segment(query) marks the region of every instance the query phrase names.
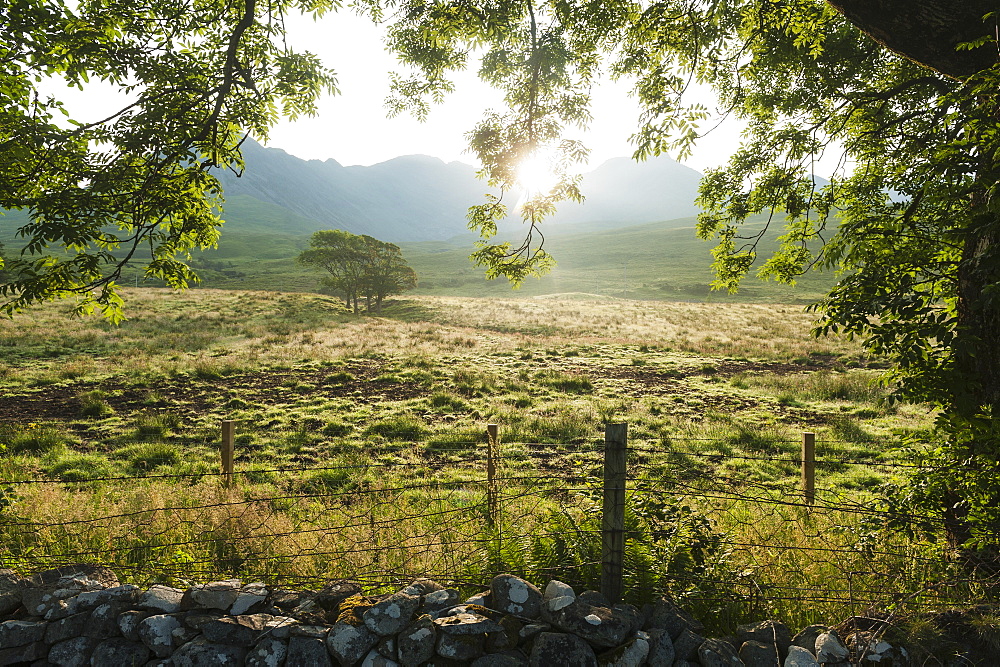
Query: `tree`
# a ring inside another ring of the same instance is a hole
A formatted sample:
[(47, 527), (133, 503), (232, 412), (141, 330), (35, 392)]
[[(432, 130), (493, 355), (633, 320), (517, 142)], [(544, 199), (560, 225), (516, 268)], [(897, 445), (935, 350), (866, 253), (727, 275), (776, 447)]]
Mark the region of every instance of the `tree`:
[[(26, 306), (57, 297), (76, 296), (81, 312), (100, 307), (113, 321), (122, 317), (117, 285), (123, 266), (143, 258), (146, 274), (181, 288), (196, 278), (183, 261), (191, 249), (216, 245), (222, 193), (211, 169), (241, 169), (240, 145), (249, 133), (263, 139), (278, 117), (312, 113), (319, 92), (333, 89), (333, 74), (308, 53), (296, 53), (284, 43), (283, 16), (292, 9), (321, 14), (337, 5), (333, 0), (98, 0), (13, 0), (0, 4), (0, 210), (29, 210), (32, 220), (17, 231), (25, 241), (25, 253), (11, 264), (17, 277), (0, 285), (0, 308), (9, 315)], [(118, 89), (127, 96), (121, 107), (95, 122), (71, 118), (61, 102), (38, 92), (43, 76), (81, 87), (95, 79)]]
[(314, 232), (310, 240), (310, 248), (301, 252), (297, 259), (300, 263), (322, 269), (330, 275), (321, 278), (321, 284), (344, 296), (347, 307), (357, 313), (360, 307), (359, 296), (362, 292), (363, 278), (362, 268), (365, 255), (365, 247), (361, 237), (342, 230), (326, 230)]
[[(472, 145), (494, 185), (511, 188), (515, 161), (560, 137), (565, 127), (586, 121), (587, 89), (599, 68), (636, 79), (635, 93), (645, 110), (635, 140), (637, 159), (668, 151), (686, 153), (709, 112), (684, 100), (692, 81), (713, 87), (724, 110), (748, 122), (744, 143), (724, 167), (708, 173), (701, 188), (699, 235), (719, 240), (715, 250), (716, 288), (735, 290), (749, 272), (788, 283), (813, 266), (840, 271), (841, 281), (815, 308), (821, 317), (817, 333), (839, 332), (861, 337), (865, 347), (896, 362), (890, 377), (898, 398), (927, 401), (941, 408), (942, 464), (960, 462), (996, 470), (1000, 452), (996, 415), (1000, 415), (1000, 215), (997, 184), (1000, 171), (998, 20), (995, 3), (979, 0), (691, 0), (502, 3), (499, 9), (462, 1), (430, 4), (407, 2), (391, 33), (404, 58), (423, 70), (422, 88), (410, 81), (398, 88), (420, 112), (414, 93), (447, 91), (446, 69), (463, 65), (472, 45), (484, 50), (480, 73), (506, 90), (510, 113), (488, 117), (472, 136)], [(972, 480), (944, 479), (933, 490), (955, 546), (974, 536), (996, 543), (1000, 525), (1000, 492), (974, 474)], [(470, 217), (485, 239), (476, 258), (515, 281), (540, 268), (538, 251), (488, 243), (504, 210), (499, 201), (489, 201)], [(768, 258), (758, 257), (758, 244), (768, 230), (747, 227), (748, 217), (763, 212), (775, 227), (784, 218), (781, 248)], [(577, 195), (569, 182), (526, 209), (529, 241), (556, 198)], [(816, 157), (830, 150), (844, 151), (844, 168), (824, 187), (812, 175)]]
[(367, 310), (371, 312), (373, 300), (376, 312), (381, 312), (382, 303), (386, 297), (403, 293), (417, 286), (417, 276), (413, 269), (407, 265), (400, 248), (394, 244), (383, 242), (366, 235), (362, 237), (365, 248), (365, 252), (362, 264), (363, 268), (363, 276), (362, 283), (367, 302)]
[(329, 275), (323, 277), (320, 283), (345, 296), (347, 307), (358, 313), (360, 309), (360, 297), (365, 296), (367, 311), (380, 311), (384, 298), (416, 287), (416, 274), (406, 263), (398, 246), (377, 240), (367, 235), (357, 235), (341, 230), (316, 231), (310, 239), (310, 247), (298, 256), (298, 262), (325, 270)]

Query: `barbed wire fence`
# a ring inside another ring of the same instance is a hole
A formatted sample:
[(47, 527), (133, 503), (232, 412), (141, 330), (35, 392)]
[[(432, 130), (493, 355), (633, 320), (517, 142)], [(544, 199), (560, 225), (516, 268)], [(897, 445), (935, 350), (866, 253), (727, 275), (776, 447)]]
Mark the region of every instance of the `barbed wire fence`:
[[(109, 565), (128, 581), (182, 583), (234, 577), (290, 587), (309, 587), (331, 578), (355, 579), (374, 592), (393, 591), (421, 576), (466, 588), (484, 587), (496, 573), (517, 573), (540, 585), (554, 577), (582, 589), (599, 589), (608, 599), (640, 602), (665, 594), (721, 621), (756, 616), (794, 617), (804, 623), (848, 614), (899, 614), (995, 599), (997, 581), (990, 577), (972, 577), (938, 545), (885, 527), (901, 517), (866, 491), (824, 484), (824, 471), (859, 465), (884, 475), (930, 469), (915, 462), (818, 454), (815, 436), (803, 433), (798, 455), (770, 451), (731, 453), (688, 451), (661, 441), (628, 440), (626, 424), (608, 424), (604, 441), (551, 444), (503, 441), (499, 427), (490, 424), (481, 440), (428, 446), (419, 442), (346, 449), (332, 462), (273, 468), (238, 464), (234, 424), (224, 424), (219, 472), (0, 480), (0, 566), (27, 572), (81, 562)], [(787, 475), (768, 480), (731, 464), (740, 462), (799, 468), (799, 484)], [(941, 524), (938, 516), (908, 516), (922, 526)]]

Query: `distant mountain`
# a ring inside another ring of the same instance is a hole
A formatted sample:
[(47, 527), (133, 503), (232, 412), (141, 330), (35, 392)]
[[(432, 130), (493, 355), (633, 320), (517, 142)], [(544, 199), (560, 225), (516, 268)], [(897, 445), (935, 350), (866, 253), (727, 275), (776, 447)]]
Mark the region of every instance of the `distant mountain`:
[[(280, 150), (249, 142), (243, 147), (246, 167), (241, 178), (227, 172), (220, 174), (228, 202), (225, 214), (228, 228), (304, 235), (320, 229), (338, 228), (395, 242), (444, 240), (467, 232), (467, 207), (480, 202), (489, 188), (475, 176), (474, 167), (458, 162), (445, 163), (437, 158), (417, 155), (399, 157), (370, 167), (341, 165), (333, 159), (305, 161)], [(552, 224), (604, 229), (687, 216), (698, 212), (693, 202), (701, 174), (663, 156), (640, 164), (625, 158), (610, 160), (583, 177), (584, 204), (563, 203)]]
[(586, 198), (583, 204), (569, 202), (561, 204), (552, 222), (562, 224), (601, 223), (600, 228), (613, 228), (686, 217), (695, 215), (700, 211), (694, 202), (702, 174), (665, 156), (660, 156), (641, 163), (628, 158), (616, 158), (606, 161), (595, 170), (583, 175), (581, 189)]

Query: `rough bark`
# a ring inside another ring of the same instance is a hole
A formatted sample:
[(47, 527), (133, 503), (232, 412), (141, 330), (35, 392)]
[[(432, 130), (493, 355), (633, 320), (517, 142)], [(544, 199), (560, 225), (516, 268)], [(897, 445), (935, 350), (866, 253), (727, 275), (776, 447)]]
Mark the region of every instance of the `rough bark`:
[(963, 80), (975, 73), (990, 67), (999, 61), (996, 44), (989, 44), (973, 50), (957, 50), (957, 44), (971, 42), (985, 35), (996, 36), (997, 18), (983, 19), (986, 14), (997, 9), (993, 0), (826, 0), (830, 5), (842, 13), (847, 20), (885, 47), (924, 66), (956, 79)]
[(994, 415), (1000, 416), (1000, 298), (994, 293), (999, 280), (997, 250), (1000, 243), (1000, 221), (994, 220), (990, 223), (981, 223), (968, 232), (958, 273), (958, 297), (957, 308), (959, 343), (956, 350), (956, 361), (959, 377), (966, 381), (961, 384), (956, 407), (960, 412), (972, 416), (986, 406), (992, 407)]

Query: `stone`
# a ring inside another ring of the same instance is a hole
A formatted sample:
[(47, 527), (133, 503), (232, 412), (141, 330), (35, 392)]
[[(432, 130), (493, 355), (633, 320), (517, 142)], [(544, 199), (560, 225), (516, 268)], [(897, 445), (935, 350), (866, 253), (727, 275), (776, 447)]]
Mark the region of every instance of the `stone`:
[(610, 608), (612, 605), (603, 594), (597, 591), (589, 590), (578, 595), (577, 598), (583, 602), (590, 605)]
[(118, 617), (124, 610), (121, 603), (105, 603), (100, 605), (90, 612), (89, 618), (84, 633), (87, 636), (103, 639), (114, 637), (119, 635), (120, 631), (118, 624)]
[(689, 630), (696, 634), (704, 630), (704, 626), (693, 618), (667, 598), (661, 598), (647, 610), (647, 617), (642, 629), (646, 630), (657, 629), (666, 629), (672, 640), (676, 640), (684, 630)]
[(51, 621), (69, 615), (67, 600), (83, 592), (92, 591), (118, 586), (119, 582), (114, 572), (106, 567), (87, 564), (75, 564), (44, 571), (18, 581), (22, 604), (31, 615), (44, 616), (48, 615)]
[(548, 612), (553, 612), (558, 611), (574, 603), (576, 600), (576, 596), (561, 596), (563, 597), (552, 598), (545, 601), (544, 603)]
[(199, 635), (198, 631), (189, 628), (182, 625), (171, 632), (172, 641), (174, 646), (180, 646), (192, 640)]
[(755, 640), (747, 640), (741, 646), (739, 652), (739, 656), (745, 665), (749, 667), (782, 667), (782, 660), (777, 648), (772, 641), (767, 643)]
[(437, 632), (435, 624), (429, 616), (423, 615), (418, 618), (397, 635), (397, 641), (398, 661), (405, 667), (413, 667), (430, 659), (434, 656), (437, 637)]
[(354, 581), (342, 579), (328, 580), (325, 585), (315, 594), (314, 600), (320, 607), (329, 612), (336, 614), (342, 601), (352, 596), (361, 594), (363, 590), (360, 584)]
[(200, 631), (201, 627), (205, 624), (223, 617), (225, 615), (218, 611), (198, 610), (191, 610), (184, 613), (181, 621), (188, 627)]
[(611, 607), (611, 609), (616, 618), (620, 618), (628, 623), (628, 628), (626, 632), (626, 636), (631, 636), (641, 629), (642, 621), (640, 610), (633, 605), (626, 603), (617, 603)]
[(289, 639), (285, 667), (332, 667), (332, 662), (324, 641), (318, 638), (294, 636)]
[(657, 629), (648, 631), (650, 649), (647, 659), (647, 663), (649, 667), (670, 667), (674, 664), (675, 658), (675, 652), (673, 644), (668, 631), (664, 629)]
[(0, 649), (0, 665), (10, 665), (16, 663), (31, 662), (46, 657), (47, 653), (47, 647), (43, 642), (39, 641), (28, 644), (8, 648)]
[(533, 619), (538, 617), (541, 611), (542, 593), (537, 587), (522, 578), (507, 574), (494, 576), (490, 584), (490, 607), (507, 614), (512, 614)]
[(598, 656), (598, 662), (603, 667), (638, 667), (645, 664), (650, 650), (649, 642), (645, 638), (636, 637), (621, 646), (607, 651)]
[(176, 616), (162, 614), (150, 616), (142, 620), (138, 626), (138, 634), (140, 639), (151, 651), (157, 658), (165, 658), (170, 656), (173, 650), (173, 631), (181, 627), (181, 623)]
[(465, 600), (465, 604), (470, 604), (491, 608), (491, 595), (490, 590), (473, 595)]
[(364, 625), (364, 613), (369, 609), (374, 606), (375, 601), (362, 595), (356, 595), (345, 599), (340, 605), (337, 622), (355, 625)]
[(390, 637), (385, 637), (379, 640), (374, 650), (376, 650), (381, 656), (394, 661), (398, 660), (398, 651), (397, 640), (395, 636)]
[(503, 630), (503, 626), (496, 621), (480, 614), (472, 612), (462, 612), (433, 619), (433, 623), (437, 626), (439, 632), (451, 635), (480, 635), (493, 632), (499, 632)]
[(372, 649), (361, 663), (361, 667), (399, 667), (399, 663), (380, 654), (376, 649)]
[(572, 604), (554, 611), (543, 608), (543, 619), (562, 631), (577, 635), (595, 647), (612, 648), (621, 645), (627, 639), (633, 619), (620, 614), (615, 614), (612, 610), (605, 607), (596, 607), (583, 602), (579, 597)]
[(478, 658), (471, 663), (470, 667), (528, 667), (529, 663), (526, 657), (518, 652), (511, 652), (501, 653), (490, 653)]
[(149, 660), (151, 653), (145, 645), (139, 642), (131, 641), (118, 637), (105, 640), (98, 644), (91, 655), (91, 664), (95, 667), (130, 667), (143, 665)]
[(262, 635), (281, 624), (282, 620), (267, 614), (251, 614), (253, 615), (223, 616), (210, 620), (202, 624), (198, 628), (209, 642), (236, 646), (249, 647), (255, 644)]
[(840, 639), (835, 630), (832, 629), (817, 636), (815, 647), (815, 652), (816, 660), (820, 663), (834, 663), (847, 661), (849, 654), (849, 650)]
[(267, 612), (276, 615), (281, 615), (282, 612), (288, 612), (294, 609), (304, 601), (311, 598), (314, 594), (312, 594), (308, 591), (292, 591), (280, 590), (272, 590), (265, 604), (265, 606), (274, 610)]
[(675, 652), (675, 660), (680, 660), (693, 661), (697, 660), (698, 650), (705, 640), (702, 636), (689, 629), (684, 629), (678, 637), (673, 639), (673, 643)]
[(576, 600), (576, 595), (572, 587), (565, 583), (557, 580), (550, 580), (543, 591), (543, 601), (547, 601), (558, 598), (568, 597)]
[(306, 624), (327, 624), (331, 619), (327, 616), (327, 612), (313, 599), (305, 599), (298, 605), (288, 613), (288, 615)]
[(757, 623), (738, 625), (736, 635), (736, 645), (741, 647), (745, 643), (751, 641), (759, 642), (776, 648), (776, 661), (782, 659), (787, 655), (788, 649), (791, 644), (791, 633), (787, 626), (778, 621), (766, 620)]
[(170, 662), (173, 667), (205, 667), (243, 665), (248, 652), (246, 648), (213, 643), (208, 641), (203, 637), (197, 637), (178, 648), (173, 654)]
[(792, 639), (792, 645), (798, 646), (806, 649), (811, 653), (815, 653), (816, 641), (817, 637), (830, 629), (826, 626), (817, 624), (808, 626), (798, 633)]
[(235, 602), (239, 596), (243, 585), (240, 580), (232, 580), (218, 581), (191, 587), (184, 595), (183, 607), (188, 608), (195, 607), (205, 609), (211, 609), (228, 610)]
[(117, 622), (119, 630), (124, 637), (130, 641), (140, 641), (138, 633), (138, 626), (141, 621), (152, 614), (146, 611), (132, 610), (127, 610), (118, 615)]
[(420, 604), (421, 597), (400, 592), (392, 595), (369, 608), (363, 613), (363, 619), (367, 627), (377, 635), (384, 637), (396, 634), (410, 624)]
[(90, 658), (99, 640), (88, 637), (74, 637), (53, 644), (49, 650), (47, 658), (49, 663), (61, 667), (83, 667), (90, 664)]
[(184, 592), (178, 589), (161, 585), (153, 585), (144, 593), (140, 595), (137, 604), (139, 608), (155, 612), (172, 613), (179, 611), (181, 607), (181, 602), (184, 596)]
[(325, 640), (330, 628), (326, 626), (310, 625), (297, 624), (289, 628), (289, 635), (303, 637)]
[(378, 641), (378, 636), (373, 633), (366, 625), (338, 622), (331, 627), (326, 639), (326, 645), (329, 652), (341, 665), (352, 665), (362, 659)]
[(141, 590), (135, 585), (123, 585), (110, 588), (80, 593), (69, 602), (68, 610), (71, 614), (86, 611), (90, 611), (104, 603), (122, 603), (129, 606), (140, 598)]
[(523, 624), (511, 615), (503, 616), (499, 621), (502, 630), (488, 633), (486, 638), (485, 649), (488, 653), (498, 653), (509, 650), (516, 649), (519, 642), (519, 635)]
[(249, 652), (246, 658), (246, 667), (282, 667), (285, 662), (289, 645), (285, 641), (271, 637), (262, 640)]
[(264, 606), (264, 603), (267, 599), (269, 592), (263, 583), (259, 582), (255, 582), (247, 585), (241, 588), (238, 595), (229, 610), (229, 614), (236, 616), (247, 614), (248, 612), (257, 611)]
[(479, 634), (454, 634), (439, 632), (435, 649), (438, 656), (466, 662), (473, 660), (484, 654), (485, 635)]
[(552, 629), (551, 625), (543, 623), (531, 623), (523, 626), (519, 632), (519, 637), (522, 643), (526, 643), (530, 641), (540, 633), (549, 631)]
[(9, 620), (0, 623), (0, 647), (11, 648), (28, 645), (43, 640), (49, 623), (41, 621)]
[(459, 592), (454, 589), (443, 589), (427, 593), (424, 597), (420, 610), (421, 613), (433, 613), (455, 606), (458, 602), (460, 598)]
[(702, 667), (742, 667), (744, 664), (734, 647), (727, 642), (717, 639), (707, 639), (697, 648), (697, 659)]
[(45, 630), (44, 637), (44, 641), (49, 644), (55, 644), (73, 638), (78, 637), (82, 635), (90, 617), (90, 613), (85, 612), (81, 612), (56, 621), (50, 622)]
[(529, 666), (534, 667), (597, 667), (598, 663), (596, 655), (588, 643), (579, 637), (570, 634), (543, 632), (535, 638), (529, 658)]
[(784, 660), (783, 667), (819, 667), (819, 663), (815, 658), (812, 652), (800, 646), (791, 645), (788, 654)]
[(0, 616), (6, 616), (17, 610), (22, 604), (21, 594), (19, 584), (21, 579), (13, 570), (5, 569), (0, 569)]
[(407, 594), (417, 596), (426, 596), (433, 593), (445, 590), (445, 587), (435, 581), (425, 578), (421, 578), (416, 580), (400, 592)]

